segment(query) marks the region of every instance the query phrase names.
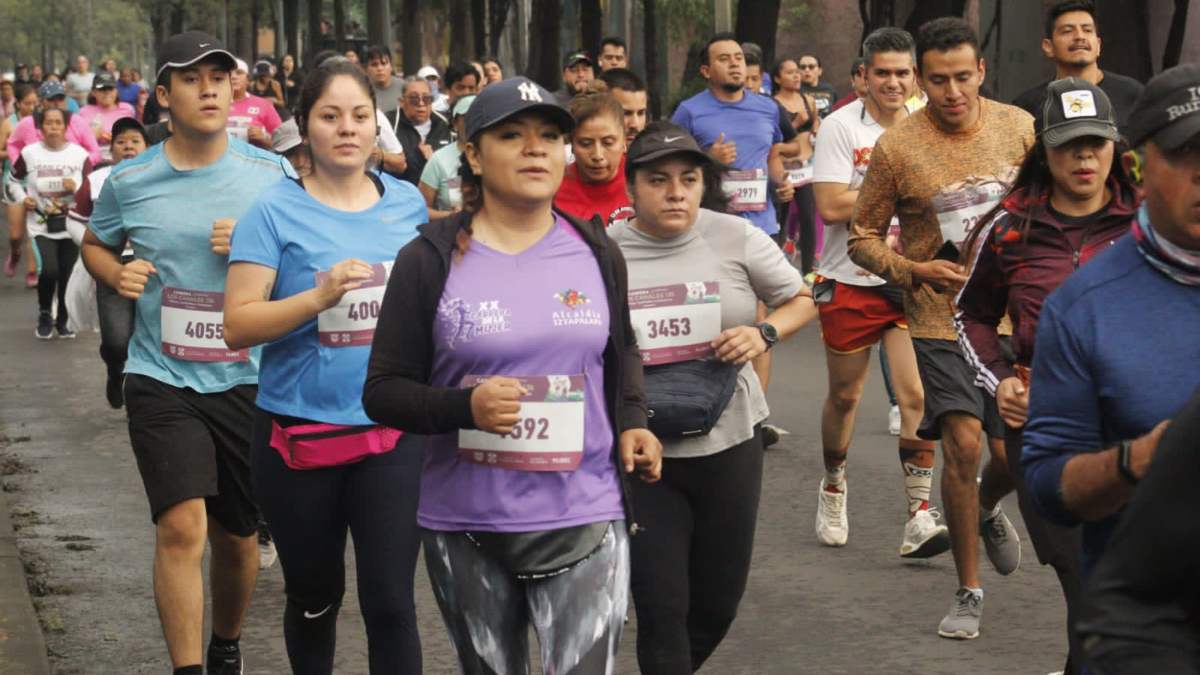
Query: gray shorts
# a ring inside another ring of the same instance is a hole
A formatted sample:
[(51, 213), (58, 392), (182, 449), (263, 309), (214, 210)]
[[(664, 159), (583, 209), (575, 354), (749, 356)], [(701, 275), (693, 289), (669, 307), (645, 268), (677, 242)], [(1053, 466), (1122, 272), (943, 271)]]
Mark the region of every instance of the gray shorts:
[[(946, 413), (959, 412), (974, 416), (982, 422), (984, 432), (991, 438), (1004, 439), (1005, 425), (999, 414), (994, 398), (990, 393), (974, 384), (976, 373), (963, 356), (959, 344), (953, 340), (912, 338), (920, 378), (924, 389), (924, 416), (917, 432), (918, 437), (925, 440), (941, 440), (941, 419)], [(1001, 340), (1006, 346), (1008, 340)]]

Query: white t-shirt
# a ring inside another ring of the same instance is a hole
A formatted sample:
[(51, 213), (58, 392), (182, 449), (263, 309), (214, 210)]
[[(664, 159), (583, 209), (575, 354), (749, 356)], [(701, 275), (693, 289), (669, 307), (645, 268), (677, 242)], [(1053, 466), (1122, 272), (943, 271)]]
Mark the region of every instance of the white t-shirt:
[(65, 84), (69, 94), (74, 98), (86, 97), (91, 90), (95, 76), (91, 71), (82, 73), (72, 70), (67, 75)]
[(377, 109), (377, 122), (379, 129), (377, 140), (377, 144), (380, 149), (386, 153), (391, 154), (400, 154), (404, 152), (403, 146), (398, 139), (389, 122), (386, 115), (383, 111)]
[[(848, 185), (850, 190), (860, 189), (869, 165), (871, 153), (877, 140), (885, 130), (866, 112), (862, 99), (846, 105), (822, 120), (819, 136), (814, 143), (813, 182)], [(851, 261), (848, 255), (848, 221), (826, 222), (825, 242), (818, 271), (824, 277), (855, 286), (876, 286), (885, 284), (884, 279), (871, 274)]]
[(418, 132), (423, 143), (424, 142), (432, 128), (432, 118), (428, 119), (424, 124), (414, 125), (414, 127)]
[[(28, 234), (32, 237), (40, 236), (52, 239), (65, 239), (71, 236), (67, 230), (50, 233), (45, 222), (45, 216), (53, 213), (65, 216), (74, 203), (75, 192), (82, 183), (85, 166), (89, 160), (87, 151), (80, 146), (69, 142), (57, 150), (51, 149), (41, 141), (24, 147), (13, 169), (12, 176), (14, 180), (12, 191), (18, 202), (29, 196), (37, 201), (38, 208), (26, 210), (26, 223)], [(69, 178), (74, 186), (69, 188), (65, 183)]]

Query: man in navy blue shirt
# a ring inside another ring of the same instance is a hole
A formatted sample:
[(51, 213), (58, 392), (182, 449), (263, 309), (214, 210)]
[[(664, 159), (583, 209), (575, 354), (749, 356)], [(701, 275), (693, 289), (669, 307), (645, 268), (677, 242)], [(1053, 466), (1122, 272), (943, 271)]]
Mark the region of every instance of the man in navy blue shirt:
[(1188, 64), (1167, 70), (1149, 82), (1129, 118), (1129, 137), (1142, 156), (1145, 199), (1132, 232), (1067, 280), (1047, 301), (1039, 323), (1022, 460), (1033, 503), (1047, 518), (1065, 525), (1083, 522), (1083, 569), (1086, 576), (1104, 552), (1109, 537), (1151, 459), (1168, 421), (1180, 411), (1200, 382), (1200, 228), (1200, 65)]

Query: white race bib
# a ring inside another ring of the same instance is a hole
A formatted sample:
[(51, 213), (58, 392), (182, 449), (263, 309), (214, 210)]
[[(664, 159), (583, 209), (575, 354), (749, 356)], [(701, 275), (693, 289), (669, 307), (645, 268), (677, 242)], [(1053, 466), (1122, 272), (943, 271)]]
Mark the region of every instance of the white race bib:
[(461, 176), (455, 176), (447, 180), (447, 186), (448, 198), (451, 208), (457, 208), (462, 206)]
[(729, 206), (732, 211), (741, 212), (757, 212), (766, 210), (767, 206), (768, 178), (765, 169), (754, 169), (750, 170), (732, 170), (725, 173), (722, 182), (722, 188), (730, 200)]
[(981, 218), (996, 206), (1007, 190), (1007, 184), (997, 181), (990, 181), (967, 186), (953, 192), (937, 194), (932, 200), (932, 206), (936, 212), (943, 241), (952, 242), (960, 249), (968, 234)]
[[(459, 430), (460, 456), (467, 461), (501, 468), (532, 471), (575, 471), (578, 467), (583, 455), (585, 399), (585, 377), (581, 375), (552, 375), (531, 377), (517, 377), (530, 392), (520, 400), (520, 419), (509, 434), (501, 435), (478, 430)], [(469, 375), (462, 380), (462, 387), (472, 387), (487, 379), (487, 376)]]
[(164, 286), (161, 297), (161, 349), (164, 354), (179, 360), (204, 362), (243, 362), (249, 360), (249, 349), (232, 350), (225, 344), (223, 332), (223, 293), (201, 291)]
[(227, 132), (230, 136), (244, 141), (248, 140), (248, 129), (251, 125), (253, 118), (244, 116), (229, 116), (227, 119)]
[(789, 182), (795, 187), (798, 188), (811, 183), (813, 179), (813, 163), (811, 157), (808, 161), (790, 160), (784, 163), (784, 167), (787, 173)]
[(703, 358), (714, 353), (710, 343), (721, 332), (721, 305), (718, 281), (694, 282), (630, 290), (628, 296), (632, 323), (645, 365), (656, 365)]
[[(345, 294), (337, 305), (318, 313), (318, 337), (321, 345), (329, 347), (345, 347), (369, 345), (372, 340), (388, 279), (394, 262), (372, 264), (373, 276), (360, 287)], [(327, 276), (328, 272), (317, 272), (315, 282), (318, 287)]]

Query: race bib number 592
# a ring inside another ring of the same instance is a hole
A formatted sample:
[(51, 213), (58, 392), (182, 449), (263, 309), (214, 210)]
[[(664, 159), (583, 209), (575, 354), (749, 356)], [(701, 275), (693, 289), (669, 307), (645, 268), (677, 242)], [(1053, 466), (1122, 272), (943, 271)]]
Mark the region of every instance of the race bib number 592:
[[(531, 377), (517, 377), (529, 393), (520, 399), (520, 418), (509, 433), (503, 435), (477, 430), (460, 430), (459, 435), (459, 455), (468, 462), (504, 468), (531, 471), (575, 471), (582, 458), (584, 437), (585, 379), (584, 375), (550, 375)], [(468, 375), (462, 381), (462, 387), (472, 387), (486, 380), (488, 376)]]

